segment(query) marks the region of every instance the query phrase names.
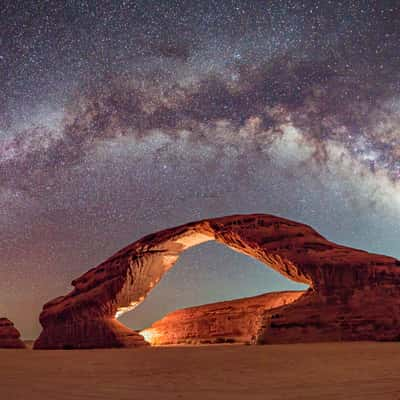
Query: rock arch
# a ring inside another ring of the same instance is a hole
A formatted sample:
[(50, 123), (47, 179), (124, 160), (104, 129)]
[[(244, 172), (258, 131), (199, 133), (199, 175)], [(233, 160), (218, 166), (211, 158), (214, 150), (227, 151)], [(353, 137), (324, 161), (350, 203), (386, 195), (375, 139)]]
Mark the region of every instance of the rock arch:
[(377, 255), (335, 244), (327, 240), (309, 226), (272, 215), (253, 214), (249, 215), (237, 215), (194, 222), (148, 235), (119, 251), (104, 262), (72, 282), (74, 289), (67, 296), (58, 297), (45, 305), (39, 319), (44, 329), (33, 347), (40, 349), (52, 348), (132, 347), (147, 344), (142, 336), (119, 323), (116, 317), (134, 308), (143, 301), (149, 292), (176, 262), (182, 252), (191, 247), (210, 240), (215, 240), (263, 262), (289, 279), (309, 285), (310, 289), (298, 301), (266, 313), (260, 324), (258, 339), (259, 343), (334, 340), (356, 340), (360, 339), (393, 340), (399, 336), (400, 304), (399, 288), (400, 278), (400, 261), (391, 257)]

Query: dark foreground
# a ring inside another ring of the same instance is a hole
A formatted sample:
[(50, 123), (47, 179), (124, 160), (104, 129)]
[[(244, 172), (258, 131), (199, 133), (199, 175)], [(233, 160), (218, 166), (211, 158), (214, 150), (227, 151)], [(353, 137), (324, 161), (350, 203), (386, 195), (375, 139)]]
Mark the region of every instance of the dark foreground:
[(12, 400), (38, 399), (43, 400), (105, 399), (109, 400), (136, 399), (152, 400), (185, 399), (224, 399), (228, 400), (243, 399), (321, 399), (400, 400), (400, 343), (329, 343), (325, 344), (312, 344), (259, 346), (219, 345), (203, 347), (169, 347), (111, 350), (41, 351), (23, 350), (0, 350), (0, 398)]

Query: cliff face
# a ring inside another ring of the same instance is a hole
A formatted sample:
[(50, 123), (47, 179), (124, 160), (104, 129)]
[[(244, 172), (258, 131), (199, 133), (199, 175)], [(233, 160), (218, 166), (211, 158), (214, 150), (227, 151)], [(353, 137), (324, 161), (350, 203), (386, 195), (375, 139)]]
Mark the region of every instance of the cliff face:
[(18, 330), (14, 326), (12, 322), (6, 318), (0, 318), (0, 348), (25, 348), (25, 344), (20, 340), (20, 334)]
[(262, 295), (187, 308), (170, 313), (160, 320), (154, 323), (151, 327), (140, 332), (149, 343), (153, 345), (184, 344), (226, 343), (252, 343), (256, 340), (265, 311), (270, 310), (295, 301), (305, 293), (301, 291), (290, 291), (286, 292), (268, 293)]
[(180, 253), (193, 246), (211, 240), (215, 240), (259, 260), (291, 280), (307, 284), (312, 288), (296, 302), (282, 307), (272, 314), (265, 310), (258, 336), (258, 342), (283, 342), (366, 339), (375, 340), (396, 340), (399, 336), (400, 306), (400, 262), (396, 259), (338, 245), (327, 240), (309, 226), (270, 215), (255, 214), (224, 217), (194, 222), (146, 236), (121, 250), (104, 262), (72, 282), (74, 289), (65, 296), (59, 297), (46, 304), (40, 316), (43, 331), (35, 343), (35, 348), (78, 348), (134, 346), (146, 344), (142, 336), (120, 324), (115, 318), (132, 309), (142, 302), (150, 291), (179, 258)]

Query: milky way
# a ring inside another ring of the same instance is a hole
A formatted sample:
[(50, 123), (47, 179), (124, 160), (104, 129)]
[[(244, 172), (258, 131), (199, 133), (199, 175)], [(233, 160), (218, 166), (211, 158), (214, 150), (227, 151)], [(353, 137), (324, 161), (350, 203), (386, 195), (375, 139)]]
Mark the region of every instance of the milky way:
[[(274, 213), (311, 224), (332, 240), (399, 257), (400, 185), (400, 46), (399, 8), (395, 1), (219, 1), (159, 1), (89, 2), (6, 2), (1, 10), (0, 33), (0, 176), (0, 250), (3, 255), (0, 267), (0, 312), (16, 321), (28, 337), (38, 333), (37, 314), (43, 302), (68, 290), (70, 281), (124, 245), (152, 231), (196, 219), (245, 212)], [(215, 300), (296, 287), (244, 257), (211, 244), (190, 251), (136, 314), (127, 315), (125, 322), (139, 328), (173, 308)]]

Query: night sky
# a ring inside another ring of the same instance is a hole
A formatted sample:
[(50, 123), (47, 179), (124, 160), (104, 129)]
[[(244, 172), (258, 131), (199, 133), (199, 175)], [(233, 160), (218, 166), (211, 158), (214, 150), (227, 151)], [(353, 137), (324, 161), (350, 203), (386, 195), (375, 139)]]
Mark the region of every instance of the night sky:
[[(25, 338), (34, 338), (39, 332), (38, 315), (44, 303), (71, 290), (70, 281), (126, 245), (148, 233), (198, 219), (241, 213), (270, 213), (310, 224), (326, 237), (337, 242), (400, 258), (400, 5), (398, 1), (238, 1), (232, 0), (198, 1), (21, 1), (1, 0), (0, 11), (0, 315), (12, 319)], [(141, 306), (121, 319), (130, 327), (141, 329), (175, 308), (281, 290), (302, 288), (255, 261), (218, 244), (208, 243), (187, 251)]]

